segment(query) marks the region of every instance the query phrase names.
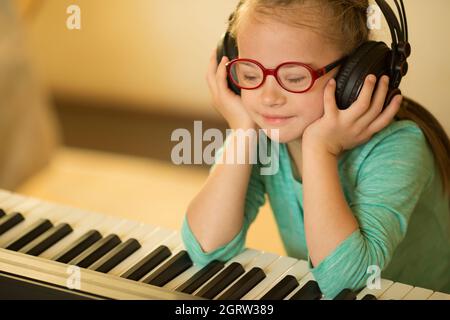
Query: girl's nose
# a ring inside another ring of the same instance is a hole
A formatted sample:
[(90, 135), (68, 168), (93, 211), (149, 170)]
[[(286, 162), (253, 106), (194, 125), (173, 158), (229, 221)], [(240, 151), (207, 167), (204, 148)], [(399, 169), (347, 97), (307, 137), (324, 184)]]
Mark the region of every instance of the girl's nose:
[(282, 106), (286, 102), (286, 98), (283, 91), (284, 89), (280, 86), (275, 78), (269, 75), (266, 80), (262, 87), (262, 103), (266, 106), (271, 107), (275, 107)]

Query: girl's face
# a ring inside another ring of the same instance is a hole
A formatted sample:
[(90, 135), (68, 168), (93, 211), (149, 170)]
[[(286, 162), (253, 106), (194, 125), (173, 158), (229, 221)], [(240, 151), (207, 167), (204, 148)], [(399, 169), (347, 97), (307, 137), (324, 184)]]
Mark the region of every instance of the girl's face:
[[(272, 20), (263, 20), (263, 23), (248, 18), (241, 22), (237, 36), (237, 41), (239, 49), (239, 57), (257, 60), (266, 68), (275, 68), (283, 62), (294, 61), (306, 63), (316, 70), (325, 66), (341, 58), (342, 54), (335, 48), (326, 42), (320, 35), (305, 28), (295, 27)], [(304, 93), (291, 93), (282, 88), (273, 76), (268, 76), (263, 86), (254, 90), (243, 90), (241, 95), (243, 104), (253, 120), (261, 129), (279, 129), (279, 143), (286, 143), (301, 138), (306, 127), (321, 117), (324, 111), (323, 101), (324, 89), (327, 83), (337, 72), (337, 68), (318, 79), (310, 90)], [(290, 117), (279, 122), (267, 120), (263, 115), (275, 117)], [(266, 133), (271, 138), (270, 130)]]

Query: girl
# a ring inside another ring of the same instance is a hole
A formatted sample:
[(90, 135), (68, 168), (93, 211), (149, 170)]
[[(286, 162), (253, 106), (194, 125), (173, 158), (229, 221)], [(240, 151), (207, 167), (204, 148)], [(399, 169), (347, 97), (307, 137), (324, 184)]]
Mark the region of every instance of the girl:
[[(268, 196), (287, 254), (298, 259), (308, 260), (310, 269), (325, 297), (332, 298), (345, 288), (358, 290), (366, 286), (370, 267), (375, 266), (382, 270), (381, 277), (399, 282), (450, 293), (450, 255), (449, 184), (450, 170), (448, 137), (434, 118), (417, 104), (408, 109), (401, 96), (397, 96), (383, 109), (390, 79), (385, 75), (377, 82), (375, 76), (368, 76), (357, 100), (347, 110), (338, 110), (335, 97), (337, 67), (315, 81), (309, 90), (300, 94), (288, 91), (272, 76), (268, 76), (262, 86), (254, 90), (242, 90), (241, 96), (236, 95), (227, 87), (226, 57), (217, 65), (214, 52), (206, 78), (216, 107), (232, 129), (262, 129), (271, 139), (271, 129), (279, 129), (279, 170), (275, 175), (260, 175), (259, 164), (215, 164), (204, 186), (189, 205), (182, 229), (183, 240), (192, 260), (202, 266), (213, 260), (227, 260), (243, 251), (247, 231)], [(236, 11), (230, 27), (239, 49), (239, 57), (256, 60), (266, 68), (274, 68), (287, 61), (304, 62), (316, 70), (336, 61), (349, 54), (369, 38), (366, 22), (367, 0), (244, 0)], [(218, 155), (222, 156), (241, 147), (232, 133)], [(248, 159), (249, 149), (244, 145), (244, 151)]]

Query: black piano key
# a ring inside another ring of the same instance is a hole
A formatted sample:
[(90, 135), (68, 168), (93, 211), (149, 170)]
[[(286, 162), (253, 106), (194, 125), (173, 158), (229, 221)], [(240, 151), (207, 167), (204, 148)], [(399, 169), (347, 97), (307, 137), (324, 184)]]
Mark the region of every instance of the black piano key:
[(360, 300), (377, 300), (376, 296), (375, 296), (371, 294), (367, 294)]
[(13, 240), (4, 247), (9, 250), (17, 251), (21, 249), (29, 243), (41, 235), (48, 230), (54, 226), (48, 219), (40, 219), (34, 223), (27, 228), (19, 237)]
[(299, 283), (295, 277), (291, 275), (287, 275), (263, 296), (260, 300), (282, 300), (290, 293), (296, 288), (299, 286)]
[(57, 226), (50, 229), (21, 249), (20, 252), (35, 256), (39, 255), (50, 247), (57, 242), (62, 239), (73, 231), (70, 225), (66, 223), (62, 223)]
[(262, 269), (258, 267), (254, 267), (249, 271), (240, 279), (227, 290), (222, 294), (218, 298), (218, 300), (236, 300), (240, 299), (252, 289), (266, 277), (266, 275)]
[(194, 292), (215, 275), (224, 268), (225, 264), (223, 261), (213, 260), (207, 265), (195, 274), (189, 279), (180, 286), (176, 288), (176, 291), (191, 294)]
[(132, 238), (120, 244), (100, 259), (88, 268), (89, 269), (104, 273), (108, 272), (136, 251), (141, 247), (140, 243), (136, 239)]
[(136, 264), (120, 276), (127, 279), (138, 281), (148, 273), (166, 259), (171, 256), (171, 252), (167, 246), (161, 245), (146, 256), (142, 259)]
[(322, 298), (322, 294), (318, 285), (316, 281), (310, 280), (298, 291), (289, 299), (292, 300), (319, 300)]
[(14, 227), (21, 222), (25, 220), (24, 219), (23, 214), (15, 212), (17, 213), (8, 214), (0, 218), (0, 235), (1, 235)]
[(111, 234), (100, 240), (69, 262), (69, 264), (77, 266), (83, 268), (87, 268), (98, 260), (121, 243), (120, 239), (116, 234)]
[(150, 275), (142, 280), (142, 282), (153, 285), (161, 287), (166, 284), (193, 265), (193, 263), (188, 254), (186, 250), (182, 250), (171, 258), (160, 267), (154, 272)]
[(102, 238), (101, 234), (96, 230), (90, 230), (81, 237), (75, 241), (62, 251), (52, 258), (52, 260), (57, 261), (63, 263), (67, 263), (75, 258), (92, 245), (98, 241)]
[(245, 273), (245, 269), (237, 262), (234, 262), (229, 265), (220, 273), (213, 279), (209, 282), (194, 295), (208, 299), (212, 299), (222, 291), (240, 276)]
[(0, 218), (6, 215), (5, 211), (2, 209), (0, 209)]
[(348, 289), (344, 289), (332, 300), (356, 300), (356, 295), (352, 290)]

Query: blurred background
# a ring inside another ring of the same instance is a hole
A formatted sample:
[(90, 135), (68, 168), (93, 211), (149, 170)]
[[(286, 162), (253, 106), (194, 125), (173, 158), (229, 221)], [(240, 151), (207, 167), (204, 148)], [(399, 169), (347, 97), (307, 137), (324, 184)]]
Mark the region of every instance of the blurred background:
[[(227, 129), (226, 123), (210, 105), (205, 75), (210, 54), (225, 29), (228, 16), (238, 1), (234, 0), (20, 0), (0, 0), (0, 146), (0, 188), (113, 216), (128, 218), (163, 227), (179, 229), (188, 203), (200, 189), (208, 174), (207, 165), (173, 165), (170, 158), (172, 148), (176, 143), (169, 138), (175, 129), (185, 128), (193, 132), (194, 120), (203, 120), (203, 129), (212, 128)], [(442, 39), (448, 39), (450, 2), (446, 0), (417, 1), (405, 0), (407, 10), (413, 54), (410, 60), (410, 72), (402, 84), (403, 93), (419, 102), (432, 112), (449, 134), (450, 124), (447, 97), (450, 81), (450, 45)], [(266, 203), (249, 233), (246, 246), (284, 255), (270, 207)], [(66, 23), (71, 14), (66, 11), (71, 4), (80, 7), (81, 29), (68, 30)], [(390, 43), (386, 25), (383, 19), (383, 29), (375, 34), (376, 38)]]

